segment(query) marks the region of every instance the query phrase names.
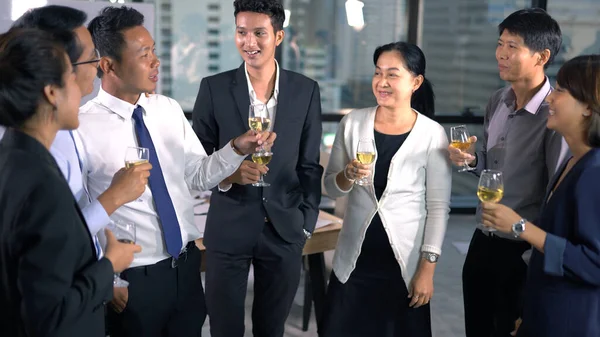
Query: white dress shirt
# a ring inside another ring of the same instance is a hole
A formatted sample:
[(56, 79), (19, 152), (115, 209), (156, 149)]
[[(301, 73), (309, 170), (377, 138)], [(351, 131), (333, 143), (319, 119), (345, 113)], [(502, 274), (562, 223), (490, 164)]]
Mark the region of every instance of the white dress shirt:
[(324, 180), (325, 188), (330, 197), (336, 198), (348, 195), (348, 202), (333, 261), (333, 269), (340, 282), (345, 283), (355, 267), (368, 226), (376, 213), (380, 216), (384, 228), (390, 240), (391, 247), (401, 269), (403, 278), (408, 286), (417, 268), (422, 251), (440, 254), (449, 215), (449, 207), (451, 191), (451, 167), (447, 151), (448, 141), (444, 128), (436, 122), (421, 114), (417, 114), (417, 118), (412, 130), (400, 148), (393, 157), (389, 169), (386, 188), (381, 198), (377, 200), (373, 185), (366, 186), (352, 185), (349, 191), (340, 190), (335, 178), (356, 155), (359, 140), (365, 138), (374, 139), (374, 121), (377, 107), (363, 109), (355, 110), (344, 117), (340, 123), (332, 149)]
[[(278, 99), (279, 89), (279, 77), (280, 71), (279, 66), (277, 61), (275, 59), (276, 69), (276, 76), (273, 94), (269, 99), (266, 105), (270, 115), (270, 121), (269, 131), (274, 129), (275, 118), (277, 110)], [(247, 69), (247, 64), (244, 63), (245, 72), (249, 94), (250, 101), (252, 105), (261, 104), (265, 104), (257, 96), (252, 85)], [(218, 187), (219, 191), (223, 192), (227, 192), (232, 186), (232, 184), (220, 184)]]
[[(135, 131), (133, 112), (138, 104), (144, 108), (144, 122), (150, 134), (159, 159), (167, 189), (172, 200), (180, 227), (183, 245), (200, 237), (200, 233), (194, 224), (194, 201), (189, 190), (204, 191), (214, 187), (221, 181), (235, 172), (245, 157), (236, 154), (229, 144), (212, 155), (208, 156), (184, 115), (180, 105), (174, 100), (161, 95), (141, 96), (135, 106), (111, 95), (100, 89), (98, 96), (80, 108), (80, 126), (77, 132), (81, 141), (81, 147), (79, 151), (84, 153), (87, 184), (90, 194), (95, 198), (110, 185), (113, 175), (124, 166), (124, 160), (127, 147), (139, 147)], [(131, 267), (150, 265), (170, 257), (166, 250), (161, 227), (150, 189), (147, 187), (140, 198), (121, 207), (110, 218), (136, 223), (136, 243), (142, 246), (142, 253), (136, 254)]]

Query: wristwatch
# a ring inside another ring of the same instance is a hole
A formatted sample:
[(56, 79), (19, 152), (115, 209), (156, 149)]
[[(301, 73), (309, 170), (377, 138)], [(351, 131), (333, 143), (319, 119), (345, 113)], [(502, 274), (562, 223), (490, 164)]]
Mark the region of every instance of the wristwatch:
[(516, 223), (512, 225), (512, 231), (515, 238), (518, 238), (525, 230), (525, 225), (527, 221), (526, 219), (522, 218)]
[(438, 261), (439, 255), (434, 253), (428, 252), (422, 252), (422, 257), (426, 260), (431, 263), (435, 263)]
[(305, 229), (303, 229), (303, 230), (305, 237), (306, 240), (310, 239), (312, 236), (312, 234), (308, 231)]

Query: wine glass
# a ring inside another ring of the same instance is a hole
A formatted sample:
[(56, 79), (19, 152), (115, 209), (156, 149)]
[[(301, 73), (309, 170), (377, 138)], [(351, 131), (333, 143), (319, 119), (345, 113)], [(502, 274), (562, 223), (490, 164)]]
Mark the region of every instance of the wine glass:
[[(126, 243), (134, 244), (136, 241), (136, 228), (135, 223), (131, 222), (124, 221), (118, 220), (115, 221), (111, 220), (107, 228), (113, 233), (115, 237), (119, 242)], [(120, 273), (115, 273), (114, 276), (113, 283), (114, 287), (127, 287), (130, 283), (120, 278)]]
[[(357, 159), (361, 164), (366, 165), (371, 165), (375, 160), (376, 154), (375, 147), (375, 143), (373, 139), (366, 138), (368, 139), (360, 139), (358, 144), (357, 151)], [(355, 183), (362, 186), (366, 186), (371, 184), (367, 177), (363, 177), (356, 180)]]
[(149, 149), (141, 147), (127, 147), (125, 155), (125, 166), (127, 169), (141, 164), (149, 162)]
[[(463, 152), (467, 152), (471, 145), (470, 136), (466, 125), (458, 125), (460, 126), (455, 126), (450, 129), (451, 142), (451, 146)], [(469, 166), (466, 160), (462, 168), (457, 172), (463, 172), (472, 171), (476, 169)]]
[[(127, 147), (125, 155), (125, 167), (128, 169), (137, 165), (143, 164), (149, 162), (149, 149), (141, 147)], [(144, 202), (141, 198), (136, 201), (140, 202)]]
[[(271, 131), (272, 125), (269, 112), (266, 104), (258, 103), (252, 103), (249, 108), (249, 128), (257, 133)], [(270, 151), (265, 149), (264, 144), (260, 146), (260, 150), (252, 155), (252, 161), (257, 164), (262, 165), (267, 165), (271, 160), (273, 153)], [(263, 174), (261, 174), (258, 182), (252, 184), (252, 186), (261, 187), (267, 187), (271, 184), (264, 182)]]
[(262, 132), (269, 131), (271, 126), (271, 121), (268, 109), (266, 104), (258, 103), (256, 104), (251, 104), (249, 108), (249, 116), (248, 120), (250, 129), (258, 133)]
[[(503, 176), (501, 171), (493, 170), (483, 170), (480, 177), (478, 185), (477, 195), (480, 201), (485, 202), (498, 203), (502, 199), (503, 195), (504, 188), (503, 183)], [(481, 224), (485, 230), (492, 232), (497, 230), (496, 229), (487, 227)]]
[[(252, 161), (257, 164), (262, 165), (267, 165), (271, 161), (273, 153), (269, 151), (265, 151), (264, 149), (256, 153), (252, 154)], [(270, 184), (264, 181), (263, 174), (260, 174), (260, 177), (258, 182), (252, 184), (252, 186), (259, 187), (266, 187), (270, 186)]]

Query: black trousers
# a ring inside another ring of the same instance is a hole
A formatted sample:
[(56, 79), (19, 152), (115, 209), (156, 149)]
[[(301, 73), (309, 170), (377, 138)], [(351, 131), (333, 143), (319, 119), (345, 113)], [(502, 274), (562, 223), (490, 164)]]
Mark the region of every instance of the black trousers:
[(187, 246), (187, 252), (182, 254), (177, 261), (177, 265), (173, 268), (172, 259), (163, 260), (153, 265), (132, 268), (122, 272), (121, 277), (129, 282), (128, 293), (129, 291), (128, 303), (123, 312), (119, 314), (112, 309), (107, 309), (110, 337), (200, 337), (206, 314), (205, 300), (201, 280), (200, 268), (201, 262), (201, 253), (192, 241)]
[(509, 337), (514, 328), (515, 321), (520, 315), (522, 289), (525, 283), (527, 266), (522, 258), (522, 254), (531, 247), (528, 243), (501, 238), (494, 235), (488, 236), (477, 228), (472, 238), (464, 265), (462, 274), (466, 333), (466, 337)]
[(283, 337), (285, 322), (288, 316), (299, 284), (301, 269), (301, 259), (304, 242), (292, 244), (285, 241), (279, 237), (271, 223), (266, 223), (255, 247), (246, 254), (230, 254), (221, 252), (215, 247), (207, 247), (206, 256), (206, 300), (210, 322), (211, 337), (243, 337), (245, 330), (244, 322), (245, 312), (245, 302), (249, 270), (251, 263), (254, 268), (254, 299), (252, 310), (253, 335), (257, 337)]

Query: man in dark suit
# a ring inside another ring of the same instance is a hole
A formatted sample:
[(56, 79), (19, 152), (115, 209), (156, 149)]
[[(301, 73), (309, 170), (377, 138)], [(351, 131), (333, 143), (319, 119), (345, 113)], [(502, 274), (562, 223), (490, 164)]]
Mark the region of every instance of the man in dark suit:
[[(206, 299), (212, 337), (240, 337), (244, 335), (244, 305), (250, 264), (254, 266), (253, 334), (260, 337), (283, 336), (285, 323), (300, 279), (302, 249), (315, 227), (320, 199), (322, 168), (319, 164), (320, 142), (322, 133), (320, 96), (318, 83), (299, 74), (280, 69), (274, 57), (275, 50), (284, 38), (283, 24), (285, 15), (281, 4), (274, 0), (238, 0), (234, 2), (236, 22), (236, 44), (244, 62), (239, 68), (209, 77), (202, 80), (194, 109), (194, 129), (208, 154), (225, 145), (229, 136), (248, 130), (249, 104), (266, 104), (278, 138), (271, 149), (273, 156), (267, 168), (246, 160), (235, 173), (221, 183), (211, 199), (204, 239), (206, 250)], [(265, 182), (271, 183), (269, 187), (255, 187), (250, 184), (258, 181), (259, 175), (268, 171)]]

